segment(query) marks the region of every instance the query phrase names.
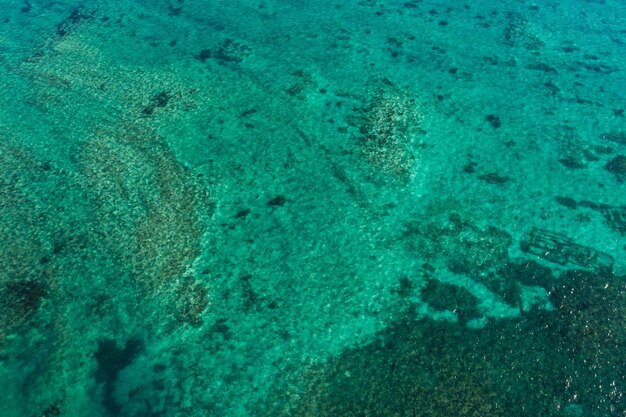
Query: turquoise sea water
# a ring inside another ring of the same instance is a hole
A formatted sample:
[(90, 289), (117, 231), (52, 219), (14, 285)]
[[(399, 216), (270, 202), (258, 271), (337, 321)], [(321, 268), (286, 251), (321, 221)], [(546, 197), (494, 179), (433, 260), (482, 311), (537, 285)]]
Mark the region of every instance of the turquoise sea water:
[(626, 3), (617, 0), (454, 2), (421, 0), (389, 1), (213, 1), (179, 0), (73, 1), (0, 1), (0, 417), (297, 416), (379, 417), (441, 416), (626, 416)]

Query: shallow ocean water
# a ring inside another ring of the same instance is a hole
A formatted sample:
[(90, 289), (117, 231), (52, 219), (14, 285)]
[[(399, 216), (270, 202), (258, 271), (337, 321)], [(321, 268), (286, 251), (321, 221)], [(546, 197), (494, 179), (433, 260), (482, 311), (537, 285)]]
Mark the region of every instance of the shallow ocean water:
[(1, 417), (36, 416), (626, 416), (626, 118), (626, 4), (609, 0), (555, 2), (311, 1), (4, 1), (0, 10), (0, 374)]

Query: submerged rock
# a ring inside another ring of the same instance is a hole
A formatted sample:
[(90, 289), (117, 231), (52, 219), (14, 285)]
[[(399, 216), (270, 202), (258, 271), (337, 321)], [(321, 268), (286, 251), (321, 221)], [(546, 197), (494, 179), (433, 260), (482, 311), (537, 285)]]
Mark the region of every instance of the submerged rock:
[(610, 172), (614, 174), (619, 182), (623, 182), (624, 178), (626, 174), (626, 156), (618, 155), (613, 158), (605, 165), (605, 169)]

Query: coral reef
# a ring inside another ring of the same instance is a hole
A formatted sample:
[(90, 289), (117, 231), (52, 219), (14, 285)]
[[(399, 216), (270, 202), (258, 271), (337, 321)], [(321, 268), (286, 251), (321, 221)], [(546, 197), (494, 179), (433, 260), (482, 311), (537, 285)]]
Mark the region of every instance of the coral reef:
[(172, 81), (172, 73), (163, 72), (148, 74), (144, 71), (114, 65), (85, 33), (92, 14), (76, 10), (45, 45), (41, 45), (16, 69), (29, 84), (32, 93), (27, 99), (30, 111), (38, 114), (35, 140), (4, 136), (0, 142), (0, 209), (0, 237), (6, 244), (0, 254), (0, 288), (14, 294), (0, 303), (0, 346), (0, 352), (10, 368), (24, 368), (15, 384), (22, 389), (12, 397), (20, 399), (8, 406), (19, 416), (18, 403), (47, 416), (72, 410), (103, 400), (103, 407), (116, 411), (111, 392), (97, 395), (97, 360), (84, 360), (98, 349), (97, 341), (104, 337), (122, 340), (139, 333), (157, 337), (187, 324), (197, 327), (208, 304), (208, 289), (183, 277), (194, 276), (193, 263), (201, 253), (201, 241), (215, 209), (202, 178), (181, 163), (164, 137), (155, 133), (155, 127), (174, 110), (188, 110), (194, 103), (185, 101), (194, 89)]
[[(339, 417), (370, 415), (383, 416), (410, 415), (415, 416), (506, 416), (508, 411), (504, 406), (505, 397), (499, 397), (497, 385), (502, 383), (488, 359), (480, 350), (486, 343), (480, 341), (481, 333), (461, 329), (456, 325), (428, 322), (406, 322), (399, 323), (380, 336), (380, 340), (361, 348), (349, 350), (328, 364), (312, 365), (309, 371), (299, 376), (298, 380), (304, 387), (296, 408), (282, 411), (277, 415), (302, 416), (333, 415)], [(284, 395), (297, 395), (288, 391)]]
[(85, 187), (91, 191), (90, 199), (93, 205), (99, 208), (96, 213), (101, 229), (106, 232), (103, 237), (108, 243), (108, 247), (116, 252), (119, 259), (131, 266), (134, 277), (153, 289), (157, 289), (166, 280), (182, 276), (192, 260), (200, 254), (199, 241), (204, 231), (205, 223), (211, 215), (212, 205), (205, 190), (176, 159), (164, 140), (146, 128), (136, 124), (128, 124), (118, 130), (100, 130), (84, 142), (79, 161), (86, 182)]
[(565, 367), (572, 395), (584, 397), (590, 415), (618, 415), (626, 411), (626, 372), (623, 361), (623, 353), (626, 349), (626, 335), (623, 330), (626, 319), (626, 286), (625, 277), (612, 274), (578, 270), (571, 270), (562, 274), (551, 290), (551, 297), (556, 309), (555, 314), (547, 316), (543, 324), (553, 341), (555, 350), (564, 355)]
[(566, 417), (574, 409), (580, 409), (587, 415), (621, 415), (625, 410), (626, 374), (623, 368), (623, 352), (626, 347), (622, 329), (626, 312), (623, 301), (625, 290), (624, 278), (572, 270), (565, 273), (553, 289), (553, 300), (557, 307), (557, 311), (531, 311), (517, 320), (503, 321), (479, 330), (466, 329), (458, 324), (425, 320), (400, 320), (381, 333), (368, 345), (347, 350), (339, 357), (323, 364), (311, 365), (308, 371), (293, 376), (288, 387), (278, 386), (275, 399), (299, 398), (296, 408), (277, 410), (277, 415), (302, 416), (332, 415), (337, 416), (479, 416), (484, 417), (541, 415)]
[(516, 12), (507, 12), (506, 17), (507, 23), (503, 31), (503, 43), (508, 46), (515, 47), (522, 47), (531, 50), (537, 50), (546, 45), (533, 31), (532, 25), (525, 16)]
[(50, 265), (50, 247), (52, 243), (46, 233), (33, 233), (33, 228), (45, 229), (47, 217), (55, 215), (43, 209), (46, 196), (36, 186), (46, 178), (55, 176), (50, 165), (45, 163), (40, 163), (32, 153), (18, 146), (12, 144), (12, 140), (3, 136), (0, 142), (0, 209), (3, 213), (0, 217), (0, 239), (3, 243), (0, 253), (0, 287), (2, 291), (0, 302), (0, 353), (6, 348), (4, 339), (7, 334), (21, 330), (38, 309), (44, 297), (56, 294), (56, 281)]
[(186, 277), (177, 284), (175, 299), (176, 315), (178, 322), (185, 323), (198, 328), (203, 323), (201, 315), (205, 311), (209, 304), (209, 299), (208, 290), (200, 282), (194, 281), (191, 277)]
[(389, 82), (384, 82), (375, 92), (371, 101), (366, 109), (362, 123), (359, 129), (361, 134), (360, 141), (362, 152), (367, 161), (382, 173), (399, 179), (406, 180), (412, 176), (419, 163), (414, 151), (415, 134), (419, 131), (421, 116), (415, 100), (402, 90)]
[(432, 265), (438, 268), (446, 268), (453, 272), (474, 277), (484, 276), (489, 272), (494, 272), (505, 263), (508, 258), (508, 248), (512, 242), (511, 236), (504, 231), (491, 226), (481, 229), (471, 222), (463, 219), (458, 213), (450, 213), (447, 218), (443, 217), (436, 219), (429, 218), (431, 222), (409, 222), (406, 226), (404, 234), (409, 250), (414, 251), (422, 256)]
[(460, 323), (465, 323), (473, 318), (482, 317), (477, 307), (477, 299), (465, 289), (454, 285), (443, 283), (433, 279), (428, 279), (425, 287), (420, 290), (420, 298), (427, 303), (431, 307), (438, 310), (452, 310), (457, 316)]

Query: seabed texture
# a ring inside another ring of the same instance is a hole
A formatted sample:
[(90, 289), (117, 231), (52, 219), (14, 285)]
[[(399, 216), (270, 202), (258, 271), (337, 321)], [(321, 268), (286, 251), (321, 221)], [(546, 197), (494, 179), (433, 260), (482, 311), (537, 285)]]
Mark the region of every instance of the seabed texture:
[(345, 1), (154, 0), (86, 1), (0, 0), (0, 417), (438, 417), (589, 417), (626, 417), (626, 3), (620, 0), (514, 1), (349, 0)]

